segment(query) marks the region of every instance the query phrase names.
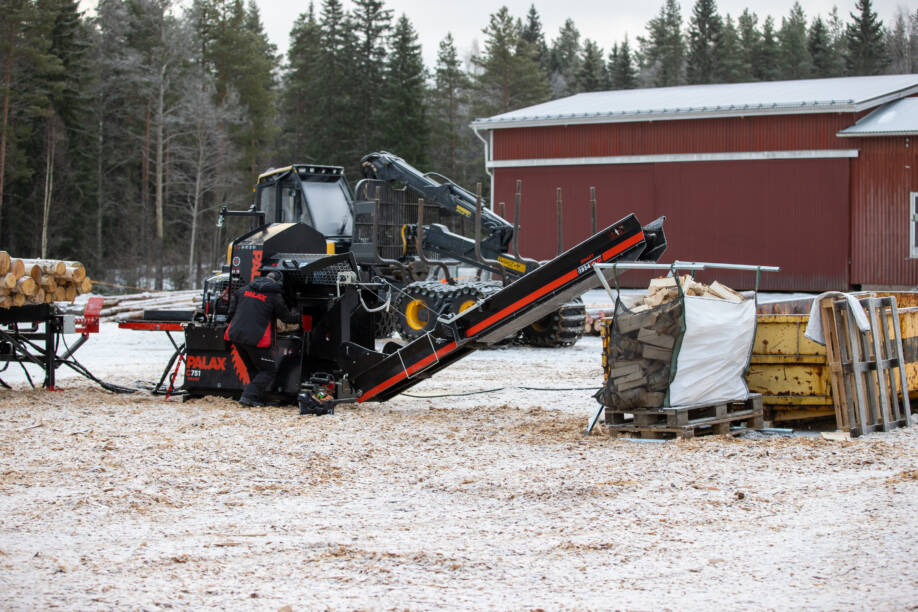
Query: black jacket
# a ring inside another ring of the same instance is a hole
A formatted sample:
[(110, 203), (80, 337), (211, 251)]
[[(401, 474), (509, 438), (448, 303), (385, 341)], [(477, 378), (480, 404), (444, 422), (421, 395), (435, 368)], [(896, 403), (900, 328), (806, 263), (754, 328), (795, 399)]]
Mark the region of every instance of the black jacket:
[(233, 343), (261, 347), (273, 346), (275, 339), (275, 322), (278, 318), (287, 323), (295, 323), (299, 321), (299, 315), (287, 308), (283, 298), (281, 285), (268, 277), (258, 277), (244, 287), (238, 290), (231, 300), (229, 311), (231, 322), (225, 333), (225, 339)]

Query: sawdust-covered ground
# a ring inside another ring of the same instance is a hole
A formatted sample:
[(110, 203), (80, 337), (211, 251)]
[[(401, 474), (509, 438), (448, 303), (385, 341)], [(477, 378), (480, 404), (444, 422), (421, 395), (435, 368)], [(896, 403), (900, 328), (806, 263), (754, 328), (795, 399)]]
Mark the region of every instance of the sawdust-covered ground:
[[(842, 442), (802, 437), (755, 440), (712, 438), (654, 444), (581, 435), (594, 405), (587, 390), (543, 392), (519, 387), (577, 388), (600, 384), (599, 339), (589, 338), (564, 351), (516, 348), (479, 352), (412, 390), (417, 396), (501, 388), (488, 394), (426, 399), (402, 397), (388, 403), (340, 408), (334, 416), (301, 417), (291, 408), (248, 409), (221, 398), (180, 403), (142, 395), (116, 396), (75, 378), (63, 378), (61, 392), (31, 391), (9, 374), (15, 390), (0, 390), (0, 609), (280, 609), (561, 609), (908, 609), (918, 603), (918, 533), (918, 427)], [(105, 329), (84, 358), (89, 368), (118, 383), (156, 379), (168, 354), (162, 340)]]

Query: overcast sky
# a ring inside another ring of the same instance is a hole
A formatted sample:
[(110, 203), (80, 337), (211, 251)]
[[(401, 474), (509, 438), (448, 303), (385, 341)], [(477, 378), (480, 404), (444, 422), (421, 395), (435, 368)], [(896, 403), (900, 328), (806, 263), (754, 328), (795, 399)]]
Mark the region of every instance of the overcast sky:
[[(393, 10), (396, 18), (403, 13), (407, 14), (419, 35), (426, 64), (429, 68), (434, 64), (439, 43), (448, 32), (452, 33), (461, 56), (468, 54), (475, 39), (481, 44), (483, 40), (482, 29), (487, 25), (489, 15), (504, 3), (516, 17), (524, 18), (533, 3), (541, 17), (546, 39), (550, 44), (567, 18), (573, 19), (583, 38), (595, 40), (607, 53), (613, 42), (622, 41), (626, 33), (633, 45), (636, 36), (644, 34), (646, 22), (658, 13), (664, 1), (556, 0), (507, 0), (501, 3), (490, 0), (385, 0), (385, 7)], [(292, 20), (309, 6), (308, 0), (257, 0), (268, 36), (282, 54), (286, 52)], [(717, 4), (720, 14), (729, 13), (735, 17), (747, 8), (759, 14), (760, 20), (770, 13), (780, 26), (781, 18), (789, 13), (794, 0), (719, 0)], [(840, 16), (845, 20), (854, 8), (855, 0), (802, 0), (808, 21), (818, 14), (826, 15), (838, 4)], [(874, 8), (886, 25), (890, 25), (899, 5), (912, 14), (918, 7), (918, 0), (873, 0)], [(683, 19), (688, 22), (694, 0), (681, 0)], [(346, 10), (353, 7), (351, 0), (343, 0)], [(316, 12), (320, 8), (321, 0), (315, 0)]]

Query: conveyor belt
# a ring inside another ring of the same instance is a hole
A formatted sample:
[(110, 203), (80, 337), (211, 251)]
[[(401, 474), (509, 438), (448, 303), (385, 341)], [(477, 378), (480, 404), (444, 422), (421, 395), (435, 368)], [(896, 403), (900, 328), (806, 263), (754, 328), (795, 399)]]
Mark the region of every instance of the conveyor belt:
[(665, 247), (661, 224), (653, 223), (652, 244), (647, 243), (643, 229), (634, 215), (629, 215), (482, 301), (476, 306), (451, 319), (442, 319), (434, 330), (390, 354), (382, 354), (351, 343), (342, 345), (342, 361), (357, 392), (359, 402), (388, 400), (480, 347), (498, 342), (558, 308), (575, 297), (599, 285), (599, 280), (592, 270), (592, 264), (616, 261), (636, 261), (648, 256), (659, 257)]

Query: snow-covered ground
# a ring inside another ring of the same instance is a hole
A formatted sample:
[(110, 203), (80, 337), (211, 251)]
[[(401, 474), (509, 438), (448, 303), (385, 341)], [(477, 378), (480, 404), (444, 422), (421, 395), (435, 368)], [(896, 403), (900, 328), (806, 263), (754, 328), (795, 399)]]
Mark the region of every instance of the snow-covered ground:
[[(114, 395), (60, 371), (60, 391), (29, 390), (13, 367), (0, 375), (14, 390), (0, 390), (0, 598), (3, 609), (279, 609), (579, 609), (903, 609), (918, 601), (913, 551), (918, 550), (918, 427), (841, 442), (810, 438), (739, 440), (712, 438), (651, 444), (611, 438), (600, 427), (588, 438), (582, 434), (595, 407), (591, 389), (601, 385), (600, 338), (585, 338), (573, 348), (557, 350), (511, 347), (477, 352), (411, 390), (388, 403), (340, 407), (333, 416), (301, 417), (291, 408), (247, 409), (228, 399), (208, 398), (183, 403), (145, 395)], [(126, 331), (107, 324), (76, 356), (99, 377), (120, 384), (157, 380), (172, 350), (164, 334)], [(475, 395), (436, 397), (478, 391)]]

